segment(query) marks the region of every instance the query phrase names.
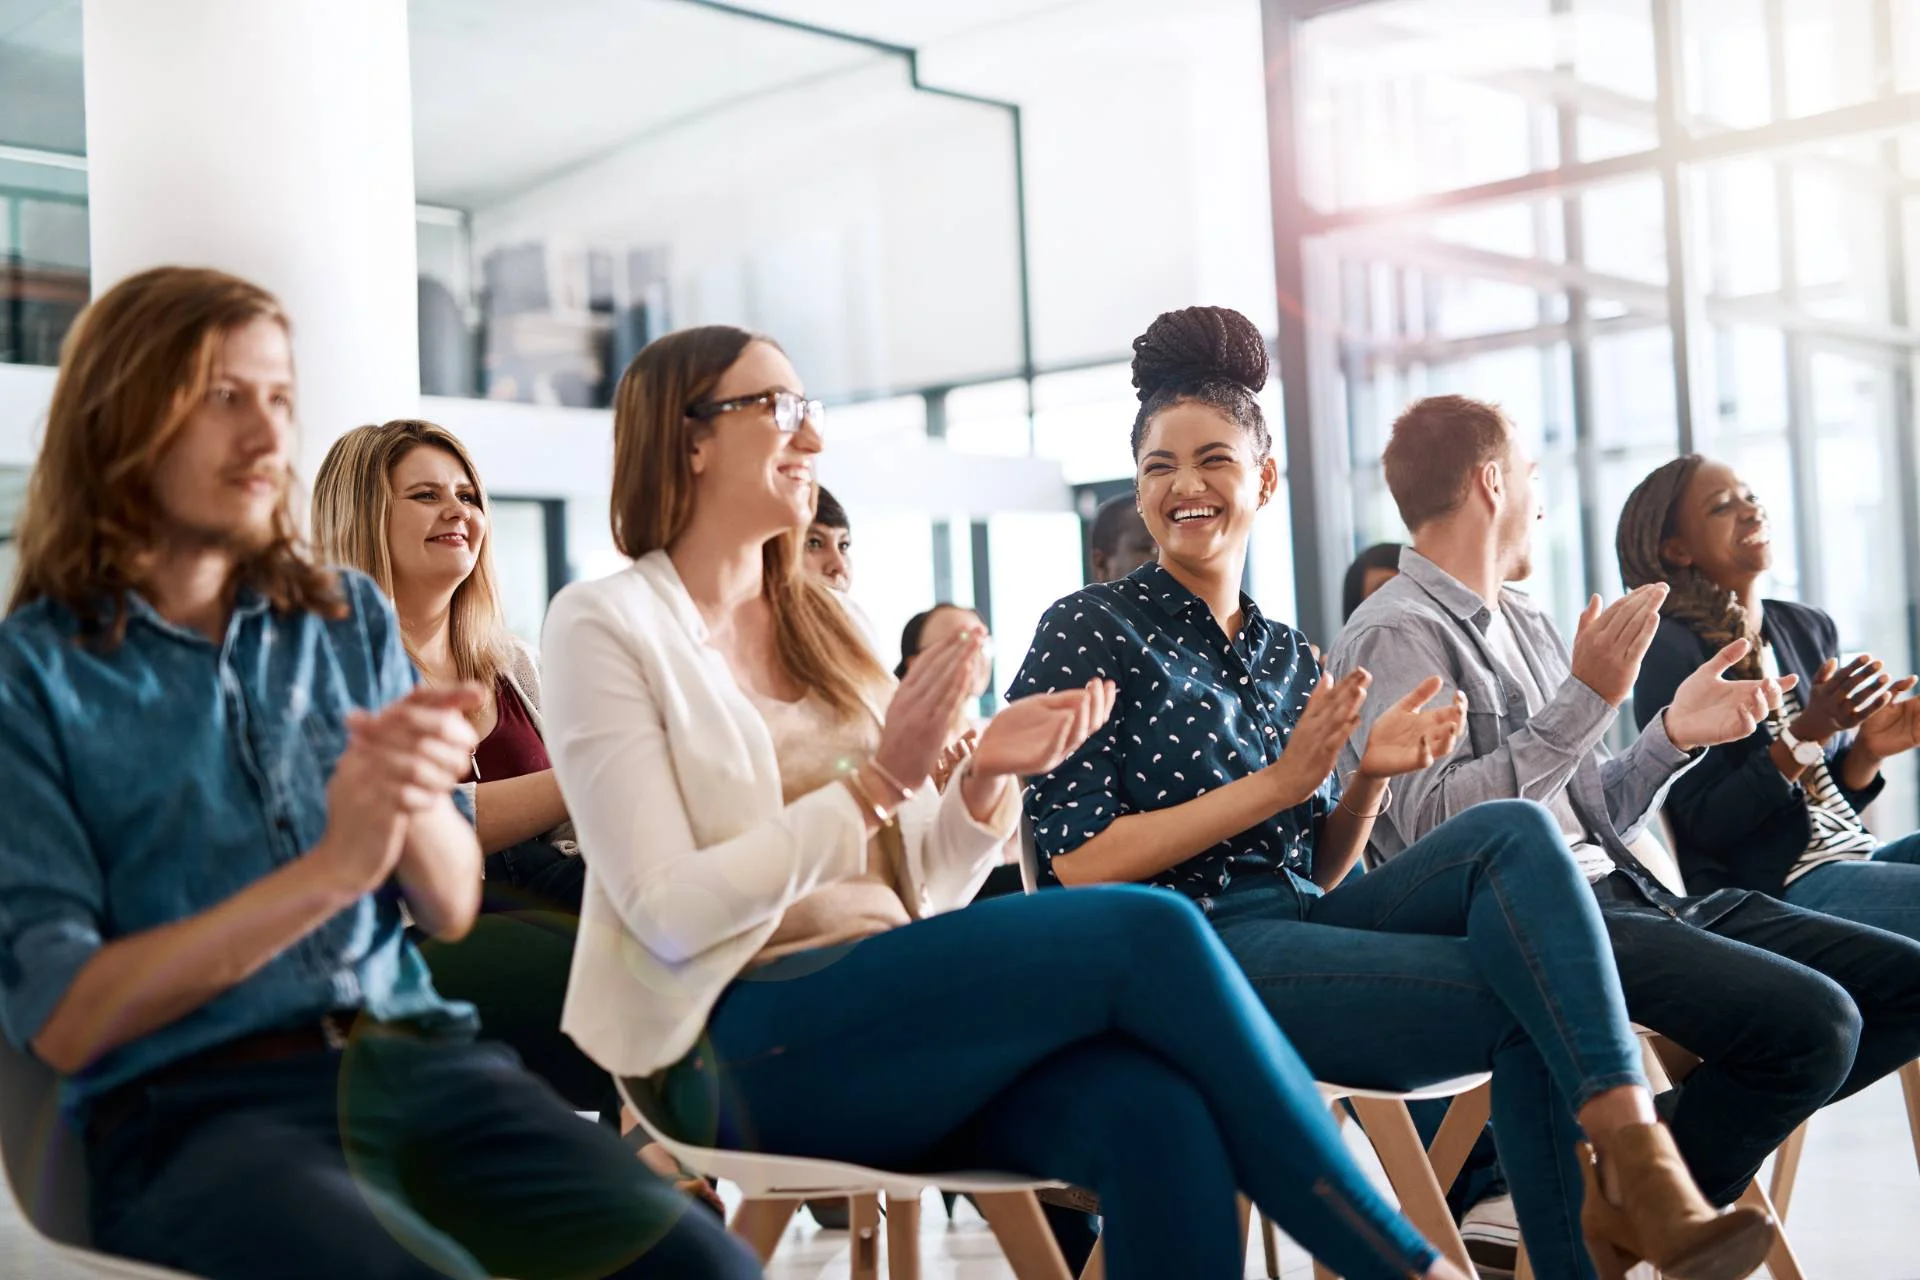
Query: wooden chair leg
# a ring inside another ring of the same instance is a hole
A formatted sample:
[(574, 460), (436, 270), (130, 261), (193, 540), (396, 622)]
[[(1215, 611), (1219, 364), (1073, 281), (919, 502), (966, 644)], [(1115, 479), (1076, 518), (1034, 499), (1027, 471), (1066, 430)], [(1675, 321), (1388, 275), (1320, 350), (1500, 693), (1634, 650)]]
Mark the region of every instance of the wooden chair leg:
[(771, 1259), (788, 1224), (802, 1203), (800, 1199), (770, 1199), (745, 1199), (736, 1210), (730, 1225), (731, 1231), (745, 1241), (764, 1265)]
[(1916, 1161), (1920, 1163), (1920, 1059), (1900, 1069), (1899, 1074), (1906, 1104), (1915, 1153)]
[(1788, 1215), (1810, 1121), (1797, 1127), (1775, 1153), (1773, 1169), (1769, 1185), (1770, 1196), (1779, 1222), (1784, 1226)]
[(1452, 1185), (1487, 1125), (1490, 1115), (1490, 1084), (1484, 1084), (1454, 1098), (1427, 1152), (1429, 1162), (1443, 1191)]
[(851, 1247), (850, 1280), (879, 1280), (879, 1257), (880, 1219), (879, 1198), (877, 1194), (850, 1196), (850, 1243)]
[(1037, 1198), (1029, 1191), (975, 1194), (974, 1200), (996, 1236), (1017, 1280), (1071, 1280), (1064, 1258), (1047, 1225)]
[(1474, 1275), (1474, 1269), (1426, 1152), (1403, 1101), (1356, 1097), (1352, 1100), (1357, 1118), (1370, 1140), (1407, 1219), (1466, 1275)]
[(1247, 1249), (1253, 1209), (1250, 1199), (1244, 1195), (1238, 1195), (1237, 1200), (1237, 1208), (1239, 1231), (1238, 1235), (1240, 1254), (1243, 1260)]
[[(1805, 1274), (1792, 1249), (1784, 1228), (1779, 1233), (1774, 1247), (1767, 1257), (1766, 1268), (1773, 1280), (1805, 1280)], [(1754, 1179), (1736, 1203), (1755, 1207), (1772, 1214), (1773, 1206), (1759, 1181)]]
[(1104, 1261), (1104, 1240), (1097, 1239), (1080, 1276), (1080, 1280), (1105, 1280)]
[(921, 1221), (921, 1200), (920, 1196), (900, 1197), (889, 1194), (887, 1198), (886, 1230), (887, 1244), (887, 1269), (889, 1280), (920, 1280), (919, 1236)]
[(1281, 1280), (1278, 1234), (1277, 1229), (1273, 1223), (1262, 1215), (1261, 1220), (1261, 1228), (1264, 1259), (1268, 1280)]
[(1513, 1280), (1535, 1280), (1533, 1269), (1523, 1240), (1517, 1251), (1516, 1266)]

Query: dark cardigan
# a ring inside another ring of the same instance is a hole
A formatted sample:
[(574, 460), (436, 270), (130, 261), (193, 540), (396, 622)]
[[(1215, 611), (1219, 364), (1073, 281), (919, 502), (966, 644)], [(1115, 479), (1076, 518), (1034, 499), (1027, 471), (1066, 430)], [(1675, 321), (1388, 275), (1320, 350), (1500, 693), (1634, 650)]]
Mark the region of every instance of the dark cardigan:
[[(1677, 847), (1674, 851), (1690, 894), (1702, 894), (1726, 887), (1748, 888), (1780, 896), (1788, 873), (1806, 848), (1812, 835), (1804, 787), (1783, 777), (1770, 755), (1771, 735), (1763, 725), (1745, 739), (1715, 747), (1674, 783), (1664, 806)], [(1797, 674), (1802, 700), (1810, 693), (1814, 675), (1826, 659), (1839, 656), (1834, 620), (1820, 610), (1791, 602), (1764, 601), (1763, 630), (1783, 674)], [(1642, 727), (1671, 702), (1680, 684), (1711, 655), (1707, 642), (1681, 622), (1668, 618), (1661, 622), (1634, 689), (1634, 716)], [(1828, 758), (1837, 788), (1857, 812), (1864, 809), (1884, 788), (1884, 779), (1878, 776), (1861, 792), (1846, 788), (1841, 769), (1852, 735), (1842, 734), (1829, 743)]]

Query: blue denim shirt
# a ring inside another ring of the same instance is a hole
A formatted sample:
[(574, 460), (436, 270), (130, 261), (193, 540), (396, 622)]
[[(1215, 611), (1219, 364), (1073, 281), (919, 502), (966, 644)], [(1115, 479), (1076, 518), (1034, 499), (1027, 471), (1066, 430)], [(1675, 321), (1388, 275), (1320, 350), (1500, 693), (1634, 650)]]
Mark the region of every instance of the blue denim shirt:
[[(1229, 641), (1205, 604), (1155, 562), (1116, 582), (1090, 586), (1057, 602), (1041, 620), (1031, 649), (1007, 694), (1009, 700), (1085, 685), (1097, 676), (1117, 682), (1116, 711), (1076, 754), (1048, 775), (1033, 780), (1024, 799), (1043, 873), (1051, 877), (1050, 860), (1081, 847), (1121, 816), (1177, 806), (1277, 761), (1320, 674), (1304, 635), (1266, 618), (1243, 594), (1240, 633)], [(1314, 796), (1154, 877), (1152, 883), (1180, 890), (1206, 907), (1238, 877), (1287, 871), (1310, 876), (1315, 835), (1337, 795), (1332, 779)]]
[[(139, 596), (131, 595), (125, 641), (109, 650), (82, 643), (71, 611), (42, 599), (0, 621), (0, 774), (6, 794), (0, 826), (0, 1028), (20, 1047), (38, 1035), (80, 970), (104, 943), (204, 912), (317, 844), (327, 826), (326, 783), (345, 744), (349, 708), (375, 709), (407, 693), (416, 679), (389, 605), (369, 578), (344, 572), (345, 618), (276, 613), (261, 596), (242, 590), (222, 644), (166, 622)], [(474, 1023), (472, 1006), (440, 999), (404, 927), (396, 893), (367, 895), (291, 946), (252, 976), (171, 1025), (112, 1050), (66, 1082), (70, 1107), (182, 1057), (250, 1033), (316, 1019), (326, 1011), (362, 1009), (379, 1018), (466, 1028)]]

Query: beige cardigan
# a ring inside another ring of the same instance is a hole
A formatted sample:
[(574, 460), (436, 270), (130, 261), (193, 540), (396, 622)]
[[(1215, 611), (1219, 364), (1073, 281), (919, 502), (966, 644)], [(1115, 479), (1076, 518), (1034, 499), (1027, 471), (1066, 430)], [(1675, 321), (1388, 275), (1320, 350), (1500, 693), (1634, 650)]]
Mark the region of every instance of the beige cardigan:
[[(547, 744), (587, 861), (585, 902), (561, 1026), (604, 1069), (625, 1076), (647, 1075), (682, 1058), (694, 1044), (716, 1000), (768, 940), (785, 910), (818, 886), (862, 872), (868, 847), (861, 811), (845, 787), (833, 783), (784, 805), (779, 768), (765, 721), (737, 684), (667, 555), (656, 551), (609, 578), (567, 586), (551, 605), (545, 629)], [(972, 899), (1018, 819), (1013, 788), (989, 826), (974, 822), (955, 786), (943, 798), (926, 787), (900, 810), (906, 906), (916, 917), (956, 908)]]

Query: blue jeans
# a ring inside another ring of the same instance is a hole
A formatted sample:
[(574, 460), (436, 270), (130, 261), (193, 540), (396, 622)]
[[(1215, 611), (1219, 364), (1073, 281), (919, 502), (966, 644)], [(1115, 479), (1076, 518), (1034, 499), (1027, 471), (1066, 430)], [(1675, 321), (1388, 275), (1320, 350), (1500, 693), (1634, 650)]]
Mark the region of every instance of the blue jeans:
[(1794, 905), (1896, 933), (1920, 942), (1920, 833), (1888, 843), (1876, 851), (1870, 860), (1837, 862), (1815, 868), (1786, 886), (1784, 898)]
[(1438, 1255), (1373, 1188), (1350, 1157), (1305, 1068), (1196, 908), (1167, 891), (1118, 886), (994, 899), (849, 944), (783, 958), (733, 982), (713, 1010), (701, 1044), (657, 1083), (665, 1106), (690, 1141), (907, 1169), (990, 1168), (1076, 1183), (1100, 1194), (1108, 1272), (1116, 1280), (1185, 1276), (1221, 1280), (1243, 1274), (1234, 1194), (1242, 1189), (1297, 1242), (1350, 1280), (1400, 1280), (1425, 1273)]
[(320, 1052), (131, 1087), (130, 1100), (95, 1118), (86, 1142), (94, 1241), (107, 1251), (217, 1280), (339, 1280), (433, 1280), (511, 1276), (531, 1280), (748, 1280), (761, 1274), (756, 1259), (709, 1213), (650, 1173), (614, 1133), (581, 1119), (498, 1044), (424, 1039), (378, 1030), (357, 1033), (346, 1052)]
[(1646, 1082), (1598, 906), (1547, 809), (1527, 801), (1497, 801), (1479, 805), (1442, 825), (1382, 866), (1324, 893), (1297, 876), (1238, 883), (1214, 901), (1211, 920), (1272, 1014), (1318, 1078), (1350, 1085), (1402, 1090), (1484, 1070), (1493, 1072), (1493, 1122), (1500, 1159), (1536, 1272), (1544, 1278), (1593, 1275), (1577, 1222), (1583, 1190), (1574, 1149), (1582, 1135), (1574, 1113), (1601, 1091)]
[(1756, 891), (1729, 889), (1686, 902), (1704, 907), (1705, 927), (1674, 919), (1649, 904), (1616, 874), (1596, 886), (1632, 1017), (1703, 1059), (1681, 1088), (1658, 1099), (1678, 1146), (1704, 1195), (1722, 1205), (1738, 1196), (1769, 1154), (1812, 1114), (1920, 1056), (1920, 942), (1800, 907)]

